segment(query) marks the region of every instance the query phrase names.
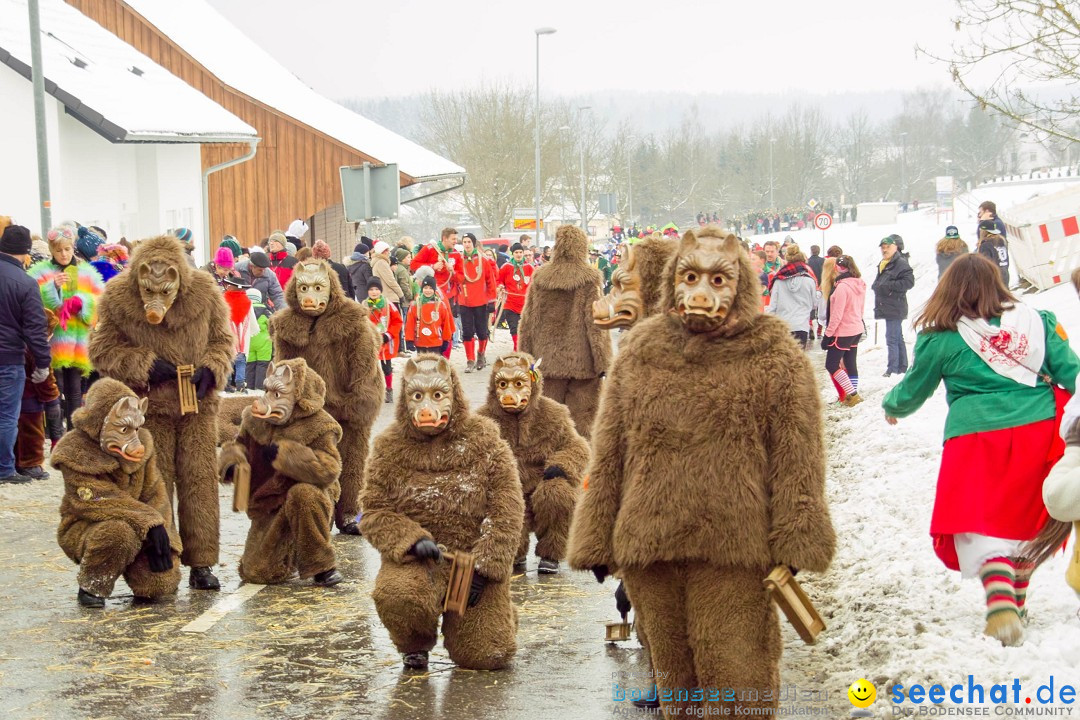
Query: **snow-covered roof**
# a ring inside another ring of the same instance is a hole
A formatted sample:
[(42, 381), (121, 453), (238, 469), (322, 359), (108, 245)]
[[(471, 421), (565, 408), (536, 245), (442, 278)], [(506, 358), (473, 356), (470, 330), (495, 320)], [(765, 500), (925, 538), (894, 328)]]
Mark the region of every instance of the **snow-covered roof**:
[(304, 124), (363, 154), (385, 163), (397, 163), (400, 172), (416, 179), (465, 173), (463, 168), (431, 151), (328, 99), (311, 89), (203, 0), (124, 0), (128, 5), (227, 86)]
[[(252, 140), (258, 135), (256, 130), (84, 15), (61, 0), (40, 0), (41, 47), (46, 92), (62, 102), (70, 113), (113, 142), (235, 142)], [(0, 0), (0, 61), (30, 80), (31, 70), (29, 19), (26, 0)]]

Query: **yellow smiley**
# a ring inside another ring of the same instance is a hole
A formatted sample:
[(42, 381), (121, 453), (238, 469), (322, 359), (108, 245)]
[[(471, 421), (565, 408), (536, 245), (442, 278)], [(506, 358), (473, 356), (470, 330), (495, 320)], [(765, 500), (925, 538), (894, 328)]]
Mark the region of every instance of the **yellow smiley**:
[(850, 703), (857, 708), (866, 708), (873, 704), (876, 699), (876, 688), (868, 681), (864, 679), (860, 679), (851, 684), (848, 690), (848, 695)]

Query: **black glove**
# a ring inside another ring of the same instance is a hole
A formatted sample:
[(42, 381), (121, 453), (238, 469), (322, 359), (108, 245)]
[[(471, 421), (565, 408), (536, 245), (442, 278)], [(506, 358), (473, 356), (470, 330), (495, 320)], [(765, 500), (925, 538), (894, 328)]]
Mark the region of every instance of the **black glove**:
[(605, 565), (601, 565), (592, 567), (591, 569), (598, 583), (603, 583), (606, 578), (610, 573), (608, 567)]
[(150, 528), (144, 541), (142, 549), (147, 557), (151, 571), (156, 572), (163, 572), (169, 570), (173, 567), (170, 542), (167, 532), (163, 525), (157, 525)]
[(383, 333), (382, 338), (382, 344), (385, 345), (393, 342), (393, 339), (391, 335), (387, 333)]
[(796, 576), (799, 571), (799, 569), (792, 566), (787, 566), (793, 577)]
[(212, 371), (205, 367), (200, 367), (194, 373), (191, 379), (196, 388), (196, 397), (200, 400), (204, 398), (214, 389), (216, 382)]
[(823, 334), (821, 341), (821, 350), (827, 350), (833, 339)]
[(148, 385), (153, 386), (162, 384), (169, 381), (175, 381), (177, 378), (177, 369), (174, 364), (162, 358), (156, 358), (148, 374)]
[(416, 346), (414, 342), (412, 341), (406, 341), (405, 346), (406, 344), (406, 349), (411, 352), (415, 352), (416, 350)]
[(269, 463), (273, 463), (278, 454), (278, 446), (275, 442), (262, 447), (262, 456), (265, 462)]
[(409, 549), (408, 553), (422, 560), (428, 559), (438, 561), (441, 557), (441, 552), (436, 543), (430, 539), (424, 538), (419, 540)]
[(471, 583), (469, 595), (467, 603), (467, 607), (474, 607), (478, 601), (483, 590), (488, 582), (487, 578), (478, 572), (474, 572)]
[(630, 600), (625, 589), (624, 582), (620, 581), (619, 585), (615, 592), (615, 598), (617, 610), (625, 621), (627, 614), (631, 611), (632, 607)]
[(548, 467), (544, 470), (543, 479), (548, 480), (561, 477), (563, 478), (567, 477), (565, 472), (559, 465), (553, 465)]

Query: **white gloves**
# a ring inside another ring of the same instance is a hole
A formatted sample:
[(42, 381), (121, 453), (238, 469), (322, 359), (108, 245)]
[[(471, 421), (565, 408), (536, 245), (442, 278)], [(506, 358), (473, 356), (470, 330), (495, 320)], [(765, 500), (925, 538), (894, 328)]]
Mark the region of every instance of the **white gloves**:
[(49, 368), (37, 368), (31, 375), (31, 384), (39, 384), (47, 380), (49, 373)]

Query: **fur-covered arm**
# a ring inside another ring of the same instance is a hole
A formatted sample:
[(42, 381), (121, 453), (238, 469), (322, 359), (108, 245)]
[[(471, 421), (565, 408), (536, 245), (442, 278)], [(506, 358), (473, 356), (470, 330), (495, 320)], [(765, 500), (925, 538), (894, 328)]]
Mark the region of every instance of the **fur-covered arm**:
[(487, 510), (485, 518), (482, 522), (480, 535), (473, 548), (477, 572), (493, 581), (504, 581), (509, 579), (518, 546), (520, 542), (524, 515), (524, 502), (515, 457), (506, 442), (500, 439), (492, 444), (491, 452), (485, 459), (484, 473), (488, 478), (486, 498)]
[(625, 451), (625, 423), (620, 394), (626, 391), (620, 381), (620, 360), (617, 359), (614, 367), (604, 386), (592, 436), (592, 453), (588, 469), (589, 487), (575, 509), (568, 542), (568, 559), (572, 568), (583, 570), (605, 565), (613, 573), (616, 569), (613, 544), (613, 531), (621, 502)]
[(341, 470), (341, 458), (336, 446), (336, 438), (334, 432), (327, 432), (309, 445), (304, 445), (291, 440), (281, 440), (277, 443), (278, 453), (272, 465), (275, 470), (297, 481), (321, 487), (325, 487), (338, 480)]
[(144, 538), (151, 527), (164, 524), (165, 520), (160, 512), (149, 505), (123, 492), (111, 479), (82, 473), (64, 468), (65, 493), (61, 506), (61, 516), (89, 522), (100, 522), (110, 520), (119, 520), (128, 523), (140, 538)]
[(556, 449), (544, 458), (544, 470), (553, 466), (558, 466), (565, 472), (567, 481), (575, 488), (581, 487), (583, 478), (588, 465), (590, 448), (587, 442), (574, 428), (572, 420), (567, 412), (565, 416), (565, 423), (554, 445)]
[(250, 465), (247, 455), (248, 437), (241, 433), (234, 441), (223, 444), (218, 459), (218, 477), (223, 482), (232, 482), (232, 475), (227, 476), (230, 469), (237, 466)]
[(781, 369), (769, 374), (774, 380), (769, 391), (772, 398), (766, 436), (766, 446), (768, 450), (766, 480), (770, 506), (771, 524), (769, 542), (773, 563), (818, 572), (826, 570), (834, 554), (836, 538), (825, 496), (825, 461), (821, 401), (809, 362), (800, 350), (796, 356), (783, 359)]
[(576, 305), (581, 315), (574, 320), (586, 323), (588, 341), (594, 369), (597, 376), (608, 371), (611, 361), (611, 348), (610, 331), (601, 328), (592, 321), (592, 309), (593, 303), (602, 297), (602, 286), (598, 284), (590, 284), (576, 291), (578, 301)]
[(213, 301), (208, 319), (209, 323), (206, 348), (199, 362), (199, 366), (208, 368), (213, 374), (216, 388), (221, 389), (226, 386), (227, 380), (233, 369), (233, 361), (235, 357), (235, 339), (230, 328), (228, 308), (220, 294), (216, 292), (211, 296)]
[(390, 496), (389, 483), (394, 481), (402, 483), (407, 480), (403, 472), (386, 459), (386, 451), (381, 451), (380, 445), (397, 441), (397, 436), (376, 439), (374, 450), (366, 465), (360, 502), (363, 512), (360, 524), (361, 533), (386, 559), (400, 564), (407, 560), (409, 549), (420, 539), (434, 540), (432, 536), (417, 522), (395, 509)]
[(146, 388), (148, 384), (148, 376), (156, 356), (134, 342), (124, 331), (115, 317), (121, 298), (116, 298), (116, 305), (110, 302), (111, 287), (105, 293), (99, 307), (99, 322), (91, 334), (88, 348), (89, 358), (94, 368), (103, 375), (117, 380), (133, 388)]

